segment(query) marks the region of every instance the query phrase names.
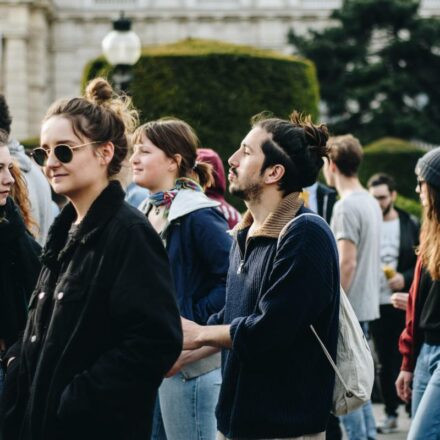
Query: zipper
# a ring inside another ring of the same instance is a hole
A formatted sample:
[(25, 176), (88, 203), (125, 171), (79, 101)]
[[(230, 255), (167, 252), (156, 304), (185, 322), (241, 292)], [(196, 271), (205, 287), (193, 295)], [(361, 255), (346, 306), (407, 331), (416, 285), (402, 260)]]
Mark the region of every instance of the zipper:
[(246, 261), (247, 253), (248, 255), (248, 250), (250, 242), (253, 238), (254, 237), (249, 237), (246, 241), (244, 255), (242, 252), (240, 245), (238, 245), (240, 256), (240, 262), (237, 270), (237, 274), (239, 274), (243, 273), (244, 266)]

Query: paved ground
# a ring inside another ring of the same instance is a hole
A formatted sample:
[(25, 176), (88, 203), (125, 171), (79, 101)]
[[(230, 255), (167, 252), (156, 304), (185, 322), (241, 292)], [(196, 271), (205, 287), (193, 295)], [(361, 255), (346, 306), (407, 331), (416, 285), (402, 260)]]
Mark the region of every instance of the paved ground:
[[(409, 430), (410, 420), (403, 406), (400, 406), (399, 411), (398, 427), (398, 431), (395, 433), (385, 435), (381, 434), (378, 435), (378, 440), (402, 440), (406, 439)], [(383, 405), (373, 404), (374, 412), (376, 421), (379, 421), (383, 416)]]
[[(410, 420), (405, 411), (402, 405), (399, 409), (399, 415), (398, 428), (397, 432), (390, 434), (385, 435), (383, 434), (378, 434), (377, 440), (406, 440), (410, 424)], [(380, 420), (383, 416), (383, 405), (379, 404), (374, 404), (373, 407), (376, 422)], [(346, 439), (346, 437), (343, 438)]]

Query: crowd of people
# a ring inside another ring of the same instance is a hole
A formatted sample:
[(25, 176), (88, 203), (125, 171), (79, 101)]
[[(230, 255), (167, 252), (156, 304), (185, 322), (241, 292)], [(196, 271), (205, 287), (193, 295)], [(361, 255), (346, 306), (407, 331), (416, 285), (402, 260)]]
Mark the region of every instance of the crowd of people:
[[(342, 426), (349, 440), (370, 440), (398, 429), (398, 406), (405, 403), (412, 416), (409, 440), (432, 439), (440, 437), (440, 293), (440, 148), (426, 153), (414, 168), (423, 212), (422, 222), (395, 205), (397, 191), (392, 175), (374, 174), (364, 189), (357, 175), (363, 153), (359, 140), (349, 134), (330, 138), (327, 127), (295, 112), (286, 120), (257, 114), (238, 148), (228, 160), (229, 193), (243, 200), (247, 209), (242, 216), (225, 200), (226, 178), (221, 157), (213, 150), (201, 147), (195, 130), (185, 121), (169, 117), (141, 124), (129, 96), (117, 94), (106, 80), (98, 78), (88, 83), (84, 96), (53, 102), (42, 121), (39, 146), (28, 156), (20, 143), (10, 137), (11, 119), (5, 99), (0, 95), (0, 382), (1, 440), (123, 440), (147, 440), (342, 439)], [(370, 402), (340, 418), (331, 413), (335, 373), (310, 328), (311, 324), (334, 359), (338, 342), (340, 287), (346, 292), (366, 337), (372, 338), (377, 356), (379, 389), (384, 403), (384, 418), (376, 423)], [(327, 185), (316, 180), (322, 169)]]

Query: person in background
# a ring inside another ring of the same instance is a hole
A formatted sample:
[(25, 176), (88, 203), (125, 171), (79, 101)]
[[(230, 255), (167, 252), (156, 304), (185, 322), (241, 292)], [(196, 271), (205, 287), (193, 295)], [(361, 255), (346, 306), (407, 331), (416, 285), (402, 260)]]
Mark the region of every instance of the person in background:
[(211, 149), (203, 148), (199, 148), (197, 151), (197, 159), (198, 161), (207, 163), (211, 165), (213, 170), (213, 175), (214, 181), (210, 186), (206, 188), (205, 192), (208, 197), (220, 203), (218, 208), (222, 213), (228, 223), (229, 229), (233, 229), (238, 222), (240, 221), (241, 217), (238, 211), (226, 201), (224, 196), (226, 191), (226, 178), (223, 163), (218, 153)]
[(410, 289), (406, 315), (406, 325), (400, 337), (399, 348), (403, 358), (400, 372), (396, 382), (397, 395), (407, 403), (412, 399), (412, 421), (407, 440), (440, 439), (440, 282), (440, 148), (435, 148), (420, 158), (416, 165), (417, 187), (423, 210), (420, 244), (417, 251), (418, 258), (414, 272), (414, 280)]
[[(14, 164), (7, 145), (8, 137), (6, 132), (0, 130), (0, 350), (2, 359), (4, 354), (18, 339), (25, 327), (27, 316), (27, 307), (31, 293), (35, 286), (40, 269), (39, 256), (41, 249), (28, 230), (33, 224), (29, 204), (26, 186), (18, 166)], [(0, 368), (0, 396), (3, 389), (3, 368)]]
[(308, 187), (304, 188), (301, 194), (306, 206), (314, 212), (323, 217), (330, 225), (331, 217), (333, 212), (333, 208), (336, 201), (337, 192), (332, 188), (325, 185), (320, 182), (315, 182), (314, 184)]
[(119, 182), (115, 179), (129, 150), (129, 136), (137, 121), (137, 115), (129, 98), (116, 95), (106, 79), (96, 78), (87, 85), (84, 97), (56, 101), (49, 109), (42, 123), (40, 138), (41, 146), (33, 150), (33, 158), (42, 167), (55, 192), (65, 196), (70, 200), (52, 225), (42, 256), (42, 269), (29, 303), (29, 314), (23, 337), (8, 350), (4, 360), (7, 365), (3, 409), (4, 423), (2, 440), (145, 440), (150, 435), (155, 396), (163, 377), (177, 359), (182, 347), (182, 334), (168, 259), (158, 235), (140, 212), (124, 202), (124, 193)]
[(397, 395), (394, 383), (399, 373), (401, 361), (401, 356), (398, 349), (398, 343), (399, 337), (405, 325), (405, 316), (401, 309), (393, 307), (391, 298), (394, 292), (408, 291), (412, 281), (416, 258), (415, 249), (419, 242), (419, 222), (415, 217), (394, 205), (397, 195), (394, 179), (388, 175), (381, 172), (370, 177), (367, 184), (369, 192), (378, 202), (382, 210), (383, 220), (381, 227), (381, 242), (380, 246), (381, 262), (380, 318), (372, 322), (370, 327), (380, 367), (379, 372), (380, 389), (385, 406), (385, 417), (377, 426), (378, 432), (385, 434), (393, 432), (397, 429), (398, 406), (402, 402)]
[[(358, 178), (357, 172), (362, 160), (363, 152), (359, 141), (352, 134), (330, 138), (328, 142), (329, 152), (329, 158), (324, 167), (324, 174), (328, 184), (336, 189), (340, 197), (334, 207), (331, 222), (331, 228), (337, 240), (339, 254), (341, 285), (346, 293), (366, 335), (368, 335), (368, 324), (379, 317), (380, 265), (380, 235), (382, 220), (382, 214), (378, 203), (362, 186)], [(371, 440), (377, 437), (371, 400), (360, 408), (346, 415), (341, 418), (348, 435), (349, 440)]]
[[(199, 143), (196, 133), (186, 122), (172, 118), (164, 118), (141, 125), (133, 135), (134, 152), (131, 158), (134, 182), (150, 190), (150, 196), (140, 208), (161, 236), (169, 257), (181, 316), (204, 325), (210, 316), (223, 308), (225, 299), (225, 288), (231, 242), (227, 224), (222, 214), (218, 209), (219, 203), (208, 198), (202, 190), (213, 181), (211, 165), (197, 161), (197, 150)], [(184, 351), (159, 388), (159, 404), (156, 413), (152, 439), (185, 440), (214, 439), (216, 431), (215, 411), (221, 383), (220, 356), (216, 349), (206, 348), (194, 352)]]
[[(23, 174), (27, 185), (32, 216), (36, 222), (31, 231), (35, 236), (40, 245), (44, 244), (46, 240), (49, 228), (55, 218), (49, 183), (39, 167), (26, 155), (24, 147), (15, 139), (10, 139), (8, 144), (10, 153), (18, 163)], [(9, 136), (10, 134), (12, 119), (10, 115), (8, 106), (6, 101), (4, 95), (0, 94), (0, 129), (5, 131)]]

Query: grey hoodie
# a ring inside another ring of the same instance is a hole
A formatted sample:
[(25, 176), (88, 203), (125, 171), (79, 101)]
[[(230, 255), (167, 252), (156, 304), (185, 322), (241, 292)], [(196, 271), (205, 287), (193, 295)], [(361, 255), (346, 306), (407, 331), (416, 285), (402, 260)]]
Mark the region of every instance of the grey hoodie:
[(39, 167), (26, 155), (24, 147), (15, 139), (11, 139), (8, 145), (11, 154), (18, 163), (26, 181), (29, 193), (29, 197), (31, 208), (31, 213), (34, 219), (38, 224), (38, 231), (31, 231), (36, 233), (36, 238), (39, 244), (43, 246), (45, 242), (49, 228), (53, 221), (54, 217), (54, 212), (52, 204), (51, 192), (49, 184), (46, 178)]

